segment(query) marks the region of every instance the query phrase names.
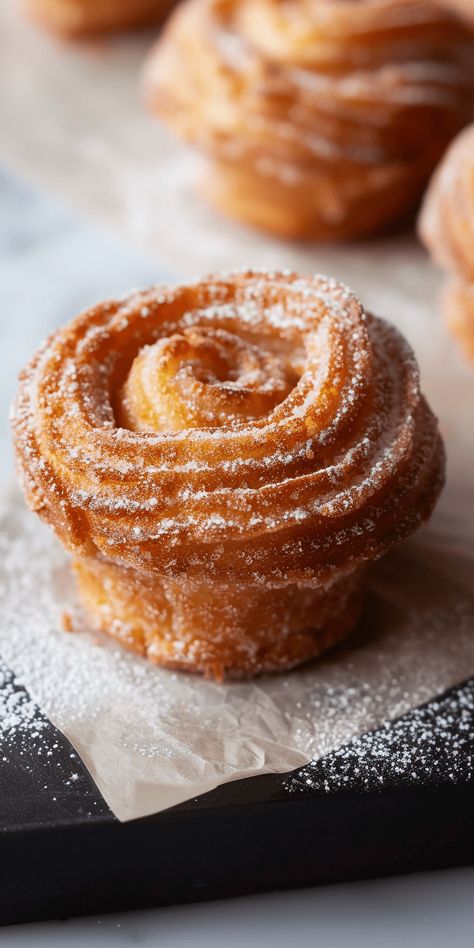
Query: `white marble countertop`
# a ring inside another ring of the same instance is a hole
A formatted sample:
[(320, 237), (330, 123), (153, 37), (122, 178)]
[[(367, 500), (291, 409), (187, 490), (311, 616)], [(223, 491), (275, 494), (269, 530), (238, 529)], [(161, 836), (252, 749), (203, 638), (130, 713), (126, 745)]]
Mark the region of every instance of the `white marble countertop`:
[[(293, 940), (300, 948), (317, 945), (330, 948), (351, 944), (352, 948), (401, 948), (406, 945), (421, 948), (472, 948), (474, 941), (474, 868), (403, 877), (227, 901), (94, 918), (3, 929), (0, 937), (3, 948), (95, 946), (162, 945), (166, 948), (240, 948), (251, 944), (285, 948)], [(55, 326), (94, 300), (154, 281), (166, 275), (154, 261), (118, 242), (3, 173), (0, 177), (0, 340), (4, 357), (0, 385), (0, 474), (7, 477), (11, 467), (7, 414), (18, 370), (43, 336)]]
[(292, 944), (300, 948), (424, 948), (472, 948), (474, 941), (473, 869), (442, 872), (260, 896), (113, 916), (4, 929), (1, 934), (3, 948), (103, 948), (119, 948), (137, 945), (147, 948), (223, 948), (287, 948)]

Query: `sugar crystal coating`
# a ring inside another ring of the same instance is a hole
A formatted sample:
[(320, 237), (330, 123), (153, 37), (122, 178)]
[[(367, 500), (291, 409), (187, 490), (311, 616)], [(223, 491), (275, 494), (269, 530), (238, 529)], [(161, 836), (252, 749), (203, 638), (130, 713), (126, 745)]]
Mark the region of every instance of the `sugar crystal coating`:
[[(277, 660), (290, 662), (288, 650), (304, 638), (304, 657), (313, 648), (312, 621), (320, 631), (325, 623), (355, 620), (358, 570), (413, 531), (431, 512), (443, 481), (443, 452), (436, 421), (420, 391), (416, 363), (409, 347), (394, 328), (366, 312), (346, 286), (326, 277), (247, 270), (176, 287), (158, 287), (87, 310), (46, 342), (23, 375), (12, 420), (22, 481), (29, 505), (48, 521), (79, 562), (79, 578), (110, 604), (102, 607), (102, 625), (114, 626), (113, 598), (122, 605), (121, 627), (132, 608), (128, 588), (138, 582), (133, 600), (140, 600), (149, 617), (140, 621), (140, 649), (162, 661), (161, 649), (148, 639), (147, 624), (164, 626), (175, 657), (176, 643), (185, 641), (188, 661), (204, 645), (210, 656), (214, 623), (221, 622), (221, 638), (234, 634), (243, 661), (271, 665), (263, 639), (279, 623), (286, 651)], [(260, 616), (252, 634), (252, 612), (240, 620), (244, 591)], [(133, 646), (137, 636), (135, 619), (131, 631), (114, 631)], [(217, 584), (228, 606), (216, 618)], [(109, 565), (115, 568), (112, 593)], [(279, 589), (279, 600), (267, 592)]]

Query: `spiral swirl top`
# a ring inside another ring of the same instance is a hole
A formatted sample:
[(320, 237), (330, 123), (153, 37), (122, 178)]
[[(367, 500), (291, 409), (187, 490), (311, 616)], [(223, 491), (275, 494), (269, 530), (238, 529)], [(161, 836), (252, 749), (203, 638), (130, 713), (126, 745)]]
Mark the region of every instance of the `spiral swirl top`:
[(443, 481), (443, 451), (435, 419), (420, 392), (416, 364), (410, 349), (393, 327), (366, 313), (348, 288), (328, 278), (246, 271), (173, 288), (159, 286), (120, 301), (103, 303), (81, 314), (44, 344), (22, 376), (13, 419), (18, 462), (29, 505), (53, 526), (65, 544), (76, 553), (97, 555), (166, 576), (241, 578), (252, 583), (318, 585), (379, 554), (415, 529), (430, 513)]
[(449, 0), (442, 10), (444, 0), (336, 0), (298, 0), (289, 4), (283, 0), (224, 0), (214, 5), (225, 17), (233, 8), (234, 22), (253, 45), (271, 58), (292, 65), (299, 65), (335, 73), (378, 68), (388, 63), (395, 64), (409, 63), (418, 60), (432, 62), (450, 60), (453, 52), (449, 48), (449, 44), (467, 36), (447, 11)]
[(186, 328), (141, 350), (133, 362), (119, 400), (118, 415), (124, 427), (139, 431), (179, 431), (187, 428), (225, 426), (235, 422), (253, 419), (268, 413), (290, 393), (292, 373), (289, 366), (269, 350), (260, 348), (248, 340), (222, 329), (199, 327)]

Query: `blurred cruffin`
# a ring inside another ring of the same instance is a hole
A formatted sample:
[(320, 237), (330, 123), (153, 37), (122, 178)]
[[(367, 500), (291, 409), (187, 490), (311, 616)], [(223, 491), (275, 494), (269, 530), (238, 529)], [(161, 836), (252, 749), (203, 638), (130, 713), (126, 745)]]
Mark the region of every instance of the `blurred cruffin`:
[(170, 10), (174, 4), (173, 0), (24, 0), (24, 5), (27, 12), (39, 22), (49, 29), (63, 36), (73, 38), (140, 27), (159, 22)]
[(449, 327), (462, 344), (467, 355), (474, 361), (474, 123), (460, 134), (452, 144), (432, 179), (423, 205), (419, 223), (420, 236), (437, 262), (448, 275), (442, 291), (442, 305)]
[(450, 140), (473, 116), (474, 35), (463, 20), (448, 8), (432, 0), (295, 0), (290, 4), (281, 0), (189, 0), (177, 8), (145, 65), (144, 90), (149, 107), (183, 138), (196, 145), (208, 160), (203, 188), (213, 203), (229, 214), (274, 233), (290, 237), (332, 240), (353, 238), (385, 231), (414, 210), (429, 176)]

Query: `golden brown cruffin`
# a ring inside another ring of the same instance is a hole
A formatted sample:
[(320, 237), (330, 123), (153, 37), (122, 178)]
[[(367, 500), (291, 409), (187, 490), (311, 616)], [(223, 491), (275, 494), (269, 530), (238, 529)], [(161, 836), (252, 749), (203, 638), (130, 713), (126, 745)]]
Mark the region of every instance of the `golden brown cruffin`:
[(157, 664), (223, 677), (238, 677), (287, 668), (317, 655), (347, 634), (359, 618), (366, 566), (417, 528), (431, 513), (443, 483), (444, 457), (437, 422), (420, 391), (416, 361), (406, 342), (392, 326), (366, 312), (350, 290), (330, 278), (248, 271), (214, 276), (180, 287), (161, 286), (89, 309), (49, 338), (23, 373), (12, 419), (21, 484), (30, 507), (51, 525), (73, 557), (81, 598), (94, 625)]
[(354, 238), (387, 230), (414, 210), (429, 175), (451, 138), (473, 115), (474, 36), (456, 15), (426, 0), (230, 0), (189, 0), (176, 10), (148, 60), (144, 74), (145, 97), (151, 109), (207, 157), (208, 174), (202, 185), (212, 202), (231, 215), (281, 236), (330, 240)]
[(470, 358), (474, 360), (474, 124), (463, 131), (450, 147), (434, 176), (425, 198), (419, 222), (419, 230), (421, 238), (441, 267), (449, 274), (443, 294), (443, 307), (449, 327), (458, 338)]
[(54, 32), (67, 37), (79, 37), (99, 33), (110, 32), (138, 27), (158, 22), (168, 13), (173, 4), (173, 0), (23, 0), (27, 12)]

